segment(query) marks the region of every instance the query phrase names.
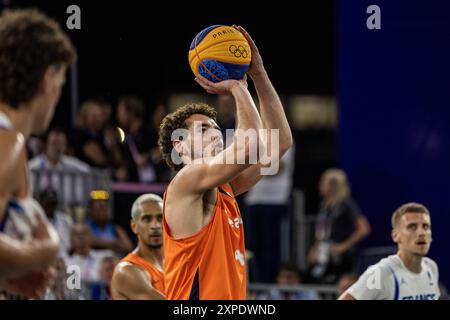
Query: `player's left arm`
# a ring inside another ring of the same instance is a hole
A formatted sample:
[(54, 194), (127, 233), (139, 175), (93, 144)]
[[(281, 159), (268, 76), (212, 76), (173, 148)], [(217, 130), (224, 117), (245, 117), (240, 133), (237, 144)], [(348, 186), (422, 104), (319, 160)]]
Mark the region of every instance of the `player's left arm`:
[[(238, 26), (237, 28), (246, 38), (251, 48), (252, 56), (250, 67), (247, 73), (251, 77), (258, 95), (263, 130), (264, 128), (267, 134), (265, 141), (266, 154), (270, 156), (270, 162), (265, 164), (259, 163), (248, 168), (233, 180), (230, 183), (236, 195), (246, 192), (262, 178), (261, 169), (265, 167), (267, 168), (271, 167), (273, 168), (278, 165), (281, 158), (292, 145), (293, 141), (291, 130), (281, 101), (265, 69), (261, 56), (257, 47), (251, 37), (244, 28)], [(270, 129), (279, 129), (279, 141), (271, 141), (270, 136)], [(278, 148), (274, 150), (276, 154), (271, 154), (272, 146), (273, 143), (278, 143)]]

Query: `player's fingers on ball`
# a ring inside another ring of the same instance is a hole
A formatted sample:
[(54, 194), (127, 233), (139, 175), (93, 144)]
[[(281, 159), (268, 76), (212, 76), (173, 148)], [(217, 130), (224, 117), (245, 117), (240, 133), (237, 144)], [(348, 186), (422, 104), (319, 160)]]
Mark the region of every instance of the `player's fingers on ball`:
[(198, 78), (200, 79), (196, 82), (198, 82), (200, 86), (202, 86), (205, 90), (209, 92), (210, 91), (216, 91), (215, 86), (214, 88), (214, 83), (211, 82), (204, 78), (202, 79)]
[(200, 74), (197, 77), (201, 82), (209, 86), (213, 86), (214, 84), (214, 83), (204, 77)]
[(250, 35), (243, 27), (239, 25), (238, 27), (237, 27), (240, 32), (249, 40), (252, 42), (253, 42), (253, 41)]
[(257, 47), (254, 41), (248, 32), (241, 26), (240, 25), (238, 30), (242, 33), (243, 33), (250, 45), (253, 51), (258, 51)]
[(195, 81), (202, 87), (206, 89), (205, 86), (205, 85), (200, 79), (196, 78), (195, 77)]
[(211, 90), (213, 89), (209, 86), (205, 84), (200, 82), (201, 81), (197, 81), (197, 82), (201, 87), (207, 91)]

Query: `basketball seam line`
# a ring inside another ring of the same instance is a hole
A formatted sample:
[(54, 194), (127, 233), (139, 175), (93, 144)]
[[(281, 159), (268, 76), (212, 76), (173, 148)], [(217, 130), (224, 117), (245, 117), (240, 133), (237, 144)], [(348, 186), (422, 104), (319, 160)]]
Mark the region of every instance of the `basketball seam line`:
[[(223, 41), (216, 42), (212, 44), (207, 46), (208, 47), (203, 48), (202, 52), (203, 51), (206, 50), (215, 45), (217, 45), (225, 42), (232, 41), (234, 40), (221, 40)], [(197, 49), (197, 42), (196, 45), (192, 50), (195, 50), (197, 54), (197, 52), (196, 47)], [(189, 61), (190, 64), (193, 61)]]
[[(194, 46), (195, 53), (197, 57), (200, 62), (201, 65), (203, 65), (204, 69), (213, 77), (220, 82), (221, 81), (224, 79), (221, 79), (211, 72), (206, 66), (200, 59), (197, 49), (197, 40), (198, 34), (197, 37), (195, 39), (195, 48)], [(212, 31), (211, 29), (210, 33)], [(197, 68), (198, 70), (198, 67)]]

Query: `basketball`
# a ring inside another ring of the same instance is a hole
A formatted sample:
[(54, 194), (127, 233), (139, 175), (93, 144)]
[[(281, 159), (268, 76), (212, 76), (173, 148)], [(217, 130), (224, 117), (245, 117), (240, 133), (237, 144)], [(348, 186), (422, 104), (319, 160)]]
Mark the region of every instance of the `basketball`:
[(213, 82), (219, 82), (223, 80), (233, 79), (238, 80), (242, 79), (247, 71), (251, 60), (251, 52), (250, 47), (246, 39), (242, 33), (232, 27), (223, 25), (216, 25), (206, 28), (196, 35), (191, 44), (189, 52), (189, 63), (192, 70), (196, 76), (199, 74)]

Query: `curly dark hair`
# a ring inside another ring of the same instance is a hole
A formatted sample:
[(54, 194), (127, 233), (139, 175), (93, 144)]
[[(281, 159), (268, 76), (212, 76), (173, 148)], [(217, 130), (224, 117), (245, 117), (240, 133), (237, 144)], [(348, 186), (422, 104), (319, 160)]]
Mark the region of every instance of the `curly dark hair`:
[(216, 121), (217, 114), (216, 110), (207, 104), (199, 103), (191, 103), (193, 104), (188, 104), (179, 108), (174, 112), (167, 115), (163, 120), (160, 126), (158, 143), (163, 157), (169, 167), (178, 172), (183, 166), (183, 164), (176, 164), (172, 161), (171, 156), (173, 145), (171, 137), (173, 132), (178, 129), (187, 129), (186, 119), (195, 114), (202, 114)]
[(0, 100), (6, 103), (13, 108), (18, 108), (21, 104), (29, 102), (33, 97), (45, 72), (49, 66), (61, 67), (70, 65), (76, 58), (76, 50), (68, 37), (60, 28), (57, 22), (35, 9), (18, 9), (14, 10), (5, 10), (0, 16)]

